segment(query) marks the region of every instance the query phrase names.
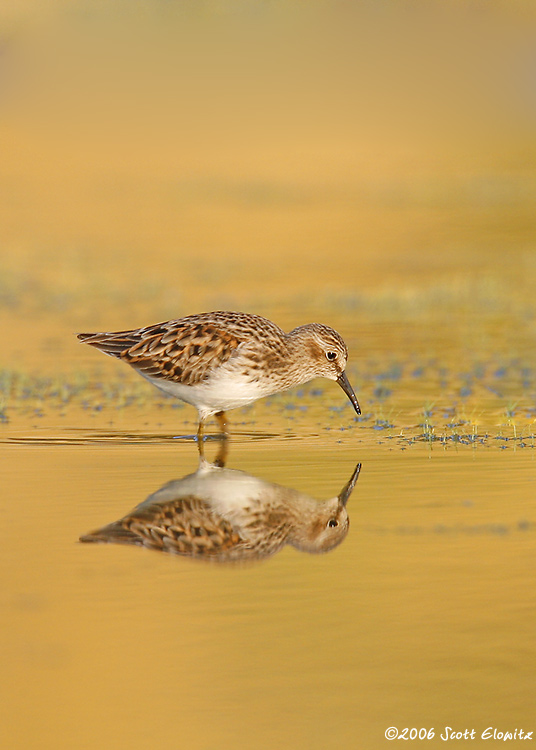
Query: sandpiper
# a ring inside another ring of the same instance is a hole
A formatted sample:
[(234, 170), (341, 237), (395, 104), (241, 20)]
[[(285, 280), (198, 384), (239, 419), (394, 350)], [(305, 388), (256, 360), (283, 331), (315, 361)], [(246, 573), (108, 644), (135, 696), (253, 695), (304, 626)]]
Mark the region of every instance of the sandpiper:
[(169, 553), (220, 562), (261, 559), (272, 555), (288, 544), (307, 553), (328, 552), (344, 540), (348, 532), (349, 522), (346, 504), (358, 479), (361, 464), (357, 465), (351, 477), (338, 496), (324, 501), (318, 501), (292, 489), (275, 484), (237, 470), (226, 469), (202, 460), (198, 470), (194, 473), (165, 485), (123, 518), (81, 537), (79, 541), (128, 544), (145, 547)]
[(202, 441), (205, 421), (215, 414), (224, 435), (226, 431), (225, 411), (250, 404), (256, 400), (307, 382), (316, 377), (323, 377), (337, 381), (350, 400), (357, 414), (361, 413), (355, 393), (345, 373), (348, 351), (342, 337), (333, 329), (325, 325), (314, 323), (300, 326), (287, 333), (272, 322), (258, 315), (238, 312), (218, 311), (198, 314), (137, 329), (115, 332), (85, 333), (77, 334), (80, 340), (97, 348), (109, 355), (123, 360), (159, 389), (196, 407), (199, 415), (198, 442)]

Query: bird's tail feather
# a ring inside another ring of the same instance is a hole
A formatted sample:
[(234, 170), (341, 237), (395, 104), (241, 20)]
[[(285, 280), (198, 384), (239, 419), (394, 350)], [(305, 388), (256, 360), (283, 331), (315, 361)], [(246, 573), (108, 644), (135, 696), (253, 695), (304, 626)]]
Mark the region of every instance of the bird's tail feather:
[(134, 337), (134, 331), (124, 331), (112, 333), (81, 333), (77, 334), (77, 338), (81, 341), (95, 347), (105, 353), (115, 357), (120, 357), (122, 352), (137, 343), (138, 339)]

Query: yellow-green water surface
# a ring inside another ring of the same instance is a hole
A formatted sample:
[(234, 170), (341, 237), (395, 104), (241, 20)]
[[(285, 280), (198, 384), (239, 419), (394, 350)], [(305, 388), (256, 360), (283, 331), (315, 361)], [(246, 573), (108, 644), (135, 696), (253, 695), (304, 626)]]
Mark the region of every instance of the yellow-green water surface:
[(535, 471), (533, 450), (437, 449), (420, 446), (406, 450), (273, 438), (256, 442), (240, 437), (231, 444), (228, 466), (323, 499), (338, 494), (358, 459), (363, 464), (360, 479), (349, 501), (350, 532), (341, 545), (325, 555), (309, 555), (289, 547), (267, 560), (228, 567), (120, 545), (81, 545), (79, 535), (120, 517), (164, 484), (196, 469), (196, 446), (124, 441), (80, 444), (9, 445), (1, 453), (4, 541), (1, 552), (4, 629), (2, 724), (5, 747), (59, 747), (93, 748), (177, 746), (210, 747), (381, 747), (388, 727), (476, 729), (478, 735), (491, 724), (499, 729), (531, 728), (534, 678), (533, 571), (536, 560)]

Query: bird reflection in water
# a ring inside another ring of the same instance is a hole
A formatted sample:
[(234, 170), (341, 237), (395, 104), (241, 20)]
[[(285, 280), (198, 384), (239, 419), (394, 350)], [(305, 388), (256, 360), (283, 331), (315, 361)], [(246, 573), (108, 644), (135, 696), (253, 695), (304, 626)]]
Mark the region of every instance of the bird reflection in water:
[(262, 480), (241, 471), (223, 468), (221, 459), (212, 464), (201, 458), (198, 470), (194, 473), (168, 483), (154, 493), (122, 519), (81, 537), (81, 542), (105, 542), (137, 545), (169, 553), (221, 562), (259, 559), (271, 556), (288, 544), (308, 553), (320, 553), (329, 551), (341, 543), (348, 533), (349, 521), (346, 505), (358, 478), (362, 464), (357, 465), (350, 479), (337, 496), (325, 501), (318, 501), (295, 490)]

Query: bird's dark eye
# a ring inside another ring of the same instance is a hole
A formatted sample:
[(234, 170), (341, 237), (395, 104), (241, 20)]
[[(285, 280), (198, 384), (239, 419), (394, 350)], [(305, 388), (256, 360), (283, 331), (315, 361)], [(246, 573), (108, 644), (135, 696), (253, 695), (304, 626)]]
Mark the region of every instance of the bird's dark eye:
[(327, 351), (329, 352), (326, 352), (326, 356), (329, 361), (333, 361), (335, 360), (337, 356), (336, 352), (331, 351)]
[(338, 520), (334, 518), (333, 518), (329, 520), (327, 524), (328, 527), (337, 527), (339, 524)]

